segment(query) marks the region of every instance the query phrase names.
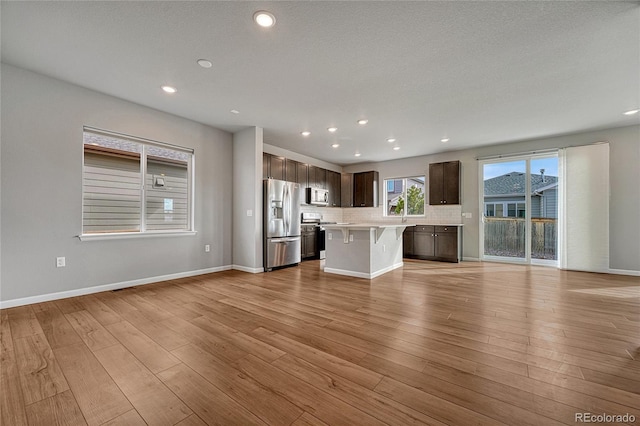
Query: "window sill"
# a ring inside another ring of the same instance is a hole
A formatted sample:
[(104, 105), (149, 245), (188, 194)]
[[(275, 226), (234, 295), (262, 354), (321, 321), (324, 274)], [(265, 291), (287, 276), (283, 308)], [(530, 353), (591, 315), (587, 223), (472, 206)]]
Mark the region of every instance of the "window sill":
[(117, 240), (121, 239), (144, 238), (169, 237), (186, 236), (193, 236), (198, 233), (195, 231), (148, 231), (143, 233), (136, 233), (132, 232), (122, 233), (87, 234), (78, 235), (79, 241)]

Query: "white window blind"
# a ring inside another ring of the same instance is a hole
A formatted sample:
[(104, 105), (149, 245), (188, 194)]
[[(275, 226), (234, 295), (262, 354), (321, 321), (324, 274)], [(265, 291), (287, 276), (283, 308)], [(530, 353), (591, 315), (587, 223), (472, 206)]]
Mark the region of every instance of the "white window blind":
[(560, 268), (565, 269), (598, 272), (609, 272), (609, 198), (610, 194), (609, 177), (609, 143), (600, 143), (592, 145), (566, 148), (559, 151), (560, 172), (563, 184), (560, 188), (560, 197), (564, 202), (560, 203), (560, 212), (564, 225), (560, 235)]

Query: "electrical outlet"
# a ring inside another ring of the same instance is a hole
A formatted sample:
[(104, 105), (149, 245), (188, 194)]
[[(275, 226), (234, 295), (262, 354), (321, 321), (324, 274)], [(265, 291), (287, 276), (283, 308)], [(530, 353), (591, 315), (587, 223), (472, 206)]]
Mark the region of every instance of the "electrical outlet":
[(210, 252), (210, 245), (206, 244), (208, 245), (205, 245), (204, 250), (205, 248), (205, 252), (208, 252), (206, 253)]
[(66, 265), (66, 258), (64, 257), (57, 257), (56, 260), (56, 267), (60, 268), (61, 267), (65, 267)]
[(251, 210), (247, 210), (246, 213), (247, 217), (252, 217), (253, 215), (253, 211)]
[(354, 241), (353, 234), (350, 234), (349, 237), (349, 241), (352, 242)]
[(332, 233), (328, 233), (327, 236), (328, 240), (332, 240)]

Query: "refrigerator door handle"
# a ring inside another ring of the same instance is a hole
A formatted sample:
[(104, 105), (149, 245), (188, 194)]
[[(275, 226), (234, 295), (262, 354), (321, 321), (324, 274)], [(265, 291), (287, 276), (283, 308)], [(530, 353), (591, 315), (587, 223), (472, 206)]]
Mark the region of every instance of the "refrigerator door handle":
[(282, 238), (272, 238), (268, 240), (272, 243), (284, 243), (295, 242), (300, 240), (300, 237), (284, 237)]
[(284, 184), (283, 206), (283, 211), (284, 229), (285, 235), (289, 236), (289, 214), (290, 214), (289, 210), (288, 195), (289, 197), (288, 190), (288, 185)]
[(291, 235), (291, 215), (293, 212), (291, 209), (291, 190), (290, 185), (287, 184), (287, 235)]
[(287, 200), (288, 206), (287, 204), (288, 214), (287, 235), (290, 236), (291, 234), (291, 227), (293, 211), (292, 207), (293, 207), (292, 201), (291, 184), (287, 184)]

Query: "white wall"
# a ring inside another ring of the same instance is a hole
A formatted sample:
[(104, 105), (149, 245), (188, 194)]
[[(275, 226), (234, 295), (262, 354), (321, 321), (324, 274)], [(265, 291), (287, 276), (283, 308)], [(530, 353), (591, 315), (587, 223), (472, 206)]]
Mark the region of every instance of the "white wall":
[[(262, 206), (263, 189), (262, 182), (262, 160), (263, 128), (253, 127), (238, 132), (233, 135), (233, 210), (234, 214), (233, 225), (233, 258), (234, 268), (250, 272), (261, 272), (263, 263)], [(252, 216), (247, 215), (249, 210)]]
[[(32, 296), (80, 290), (103, 285), (181, 273), (229, 267), (232, 263), (232, 135), (226, 132), (8, 65), (3, 64), (1, 75), (2, 106), (1, 117), (2, 126), (1, 187), (2, 282), (0, 301), (4, 302)], [(81, 242), (76, 236), (82, 231), (82, 163), (83, 149), (82, 130), (85, 125), (192, 148), (195, 152), (195, 236), (188, 236)], [(56, 268), (56, 256), (66, 256), (66, 268)], [(204, 244), (211, 244), (211, 253), (204, 253)]]
[[(345, 167), (344, 172), (354, 172), (370, 170), (379, 170), (381, 181), (388, 178), (424, 174), (428, 176), (428, 164), (434, 162), (460, 160), (462, 164), (461, 211), (473, 213), (471, 219), (463, 218), (463, 258), (479, 258), (479, 204), (478, 157), (506, 154), (583, 145), (607, 141), (610, 146), (610, 269), (622, 271), (640, 271), (640, 201), (640, 125), (623, 127), (549, 138), (502, 144), (492, 146), (376, 163), (365, 163)], [(382, 210), (378, 209), (372, 213), (382, 219)], [(347, 220), (347, 213), (342, 216)]]

